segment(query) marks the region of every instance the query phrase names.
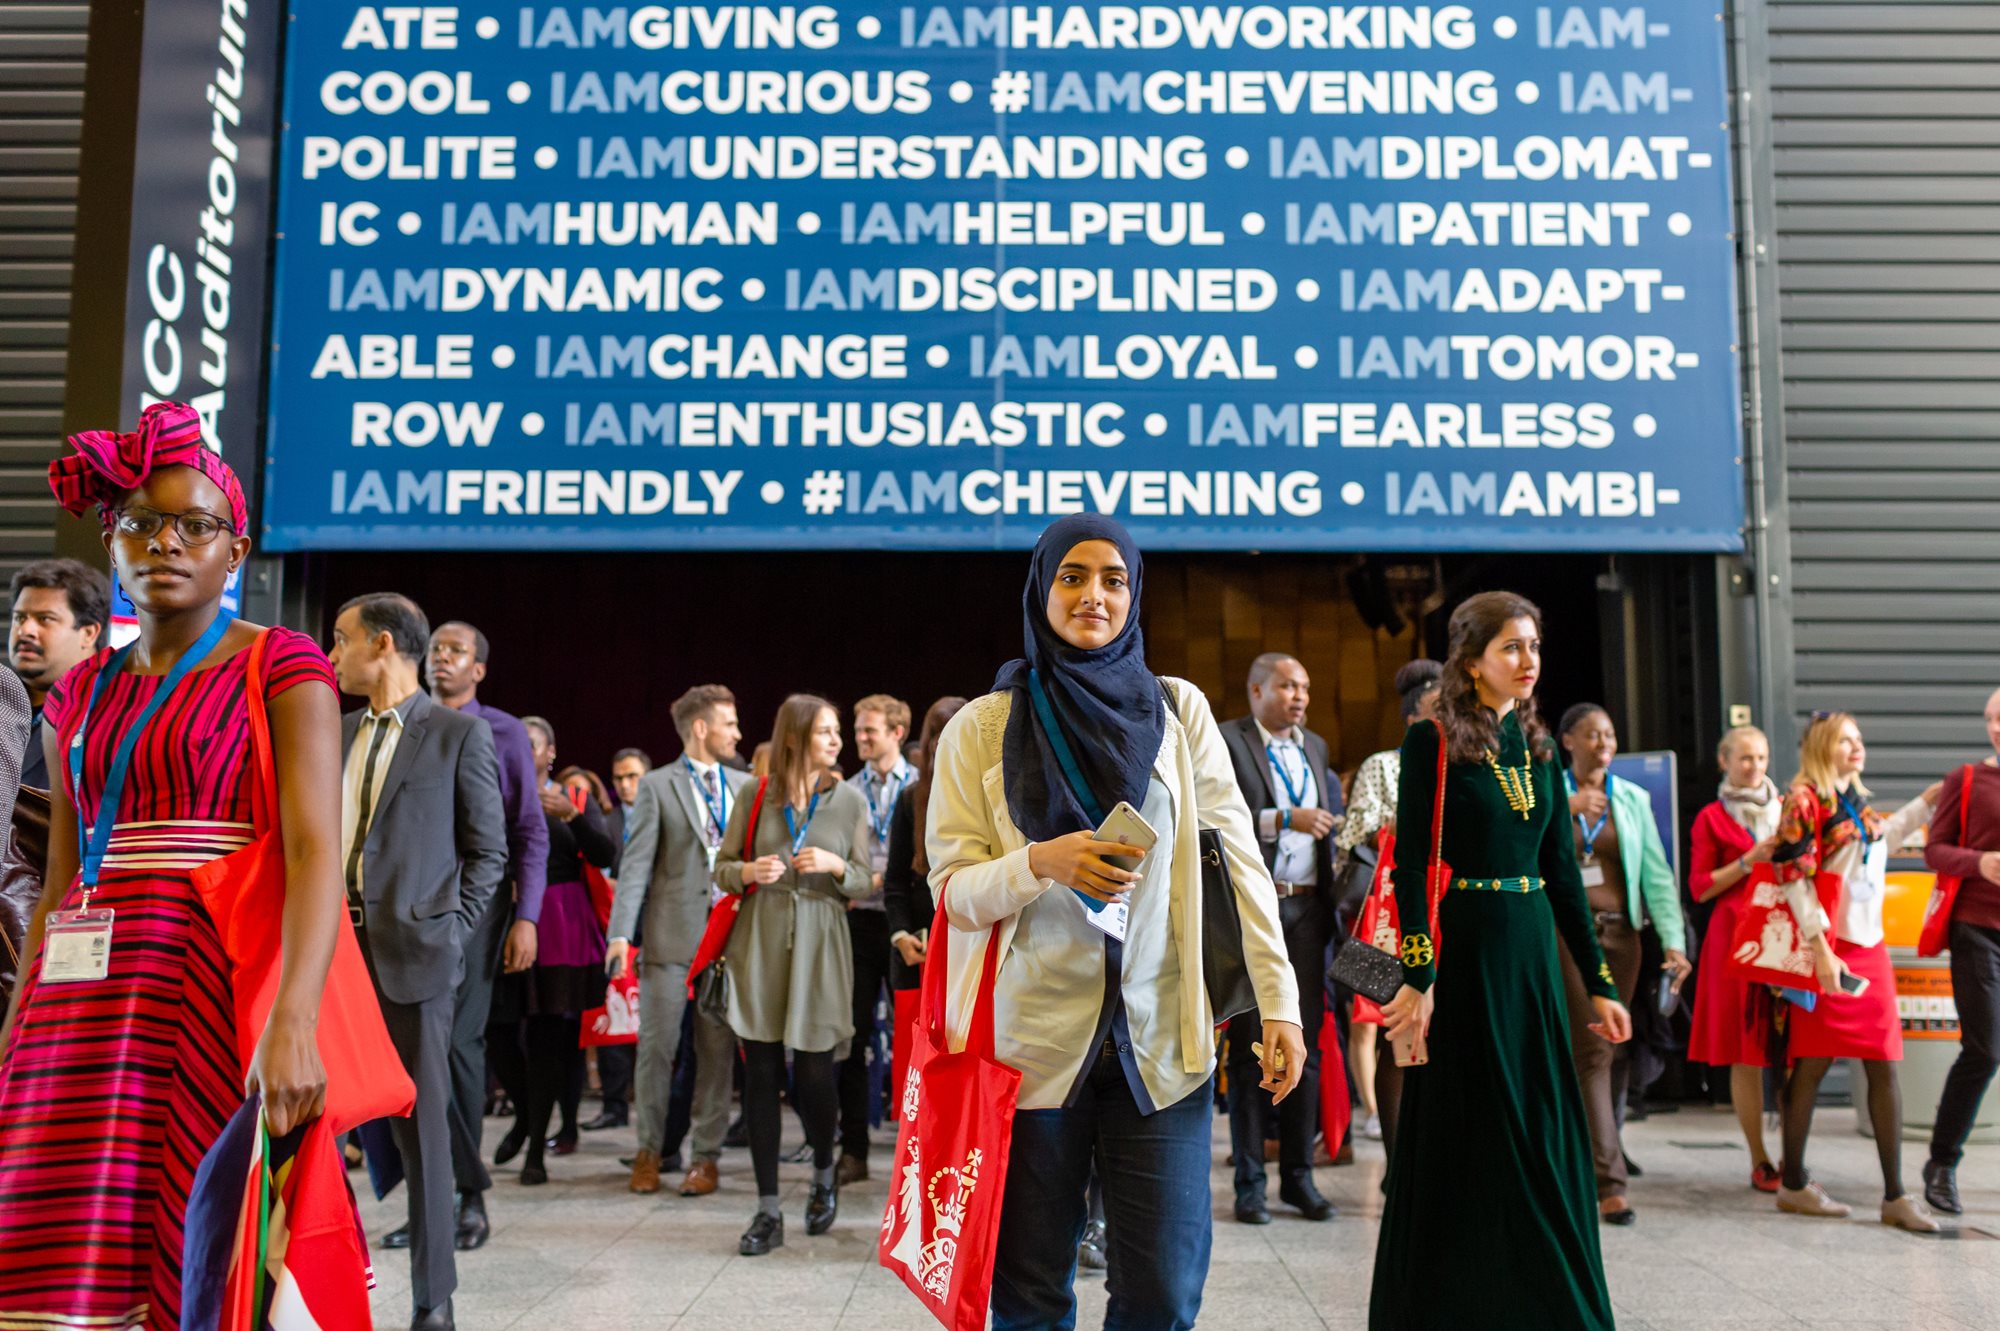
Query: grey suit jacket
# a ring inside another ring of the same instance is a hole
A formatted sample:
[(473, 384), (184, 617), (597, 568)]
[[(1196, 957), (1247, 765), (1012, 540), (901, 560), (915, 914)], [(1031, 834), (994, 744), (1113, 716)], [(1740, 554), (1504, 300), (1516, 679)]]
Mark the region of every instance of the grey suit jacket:
[[(1247, 716), (1223, 723), (1220, 727), (1242, 793), (1256, 823), (1262, 811), (1279, 807), (1269, 769), (1269, 762), (1255, 719)], [(1340, 800), (1328, 790), (1329, 750), (1324, 738), (1306, 729), (1302, 734), (1302, 742), (1316, 782), (1319, 806), (1339, 811)], [(1333, 839), (1331, 834), (1315, 842), (1313, 853), (1317, 889), (1322, 893), (1330, 892), (1333, 886), (1331, 850)], [(1276, 861), (1277, 843), (1260, 838), (1258, 843), (1268, 870)]]
[[(509, 857), (492, 732), (483, 721), (439, 705), (418, 692), (406, 713), (404, 730), (388, 767), (364, 845), (362, 877), (364, 923), (377, 984), (386, 1000), (403, 1004), (417, 1004), (449, 992), (459, 980), (463, 941), (501, 883)], [(363, 711), (343, 715), (343, 757), (350, 753)]]
[[(642, 924), (643, 960), (647, 965), (687, 965), (692, 960), (706, 926), (710, 905), (711, 878), (703, 829), (707, 820), (704, 799), (688, 766), (678, 760), (642, 776), (629, 818), (607, 935), (631, 939)], [(719, 772), (730, 793), (730, 812), (753, 778), (723, 766)]]

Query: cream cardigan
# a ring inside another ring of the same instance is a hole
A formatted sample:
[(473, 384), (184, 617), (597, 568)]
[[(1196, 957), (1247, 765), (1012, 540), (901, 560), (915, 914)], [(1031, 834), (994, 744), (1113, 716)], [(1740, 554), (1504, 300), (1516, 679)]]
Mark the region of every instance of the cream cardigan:
[[(1216, 1050), (1214, 1023), (1203, 983), (1201, 889), (1198, 832), (1204, 826), (1220, 829), (1236, 892), (1247, 966), (1265, 1019), (1300, 1022), (1297, 984), (1284, 946), (1275, 890), (1263, 862), (1223, 739), (1204, 694), (1183, 680), (1167, 679), (1173, 703), (1153, 775), (1170, 791), (1177, 814), (1169, 915), (1181, 981), (1173, 978), (1154, 999), (1178, 1006), (1178, 1047), (1135, 1050), (1142, 1077), (1156, 1105), (1174, 1104), (1212, 1073)], [(1009, 978), (1007, 964), (1020, 912), (1043, 893), (1062, 886), (1029, 872), (1027, 841), (1008, 816), (1002, 767), (1003, 738), (1011, 706), (1011, 692), (984, 695), (960, 711), (945, 730), (937, 752), (925, 832), (933, 887), (949, 921), (946, 1021), (952, 1049), (962, 1048), (987, 945), (1002, 948), (999, 987), (1005, 993)], [(1024, 1087), (1021, 1108), (1052, 1108), (1095, 1050), (1078, 1047), (1066, 1075), (1041, 1088)], [(1147, 997), (1127, 992), (1128, 1006)]]

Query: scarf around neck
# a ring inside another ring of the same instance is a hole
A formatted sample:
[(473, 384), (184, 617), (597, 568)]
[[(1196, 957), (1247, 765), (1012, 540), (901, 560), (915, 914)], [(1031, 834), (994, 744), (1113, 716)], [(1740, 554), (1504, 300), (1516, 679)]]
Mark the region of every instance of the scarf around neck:
[[(1061, 518), (1044, 531), (1033, 552), (1022, 601), (1025, 656), (1010, 662), (999, 671), (993, 689), (1014, 695), (1003, 742), (1003, 773), (1009, 816), (1030, 841), (1043, 841), (1097, 826), (1067, 778), (1029, 694), (1030, 671), (1039, 682), (1092, 798), (1106, 812), (1122, 800), (1141, 806), (1166, 727), (1160, 684), (1146, 665), (1140, 621), (1142, 570), (1140, 553), (1125, 527), (1108, 517), (1087, 514)], [(1064, 557), (1078, 544), (1097, 539), (1115, 544), (1128, 570), (1132, 601), (1127, 622), (1114, 641), (1093, 650), (1078, 649), (1061, 638), (1048, 621), (1047, 601)]]
[(1718, 798), (1731, 818), (1752, 834), (1754, 840), (1763, 840), (1776, 832), (1783, 807), (1782, 795), (1767, 775), (1758, 787), (1740, 787), (1733, 785), (1725, 778), (1719, 785)]

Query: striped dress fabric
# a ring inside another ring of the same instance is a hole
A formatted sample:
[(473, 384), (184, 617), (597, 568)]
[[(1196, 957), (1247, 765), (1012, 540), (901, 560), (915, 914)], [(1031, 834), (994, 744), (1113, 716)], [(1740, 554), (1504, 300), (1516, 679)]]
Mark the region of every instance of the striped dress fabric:
[[(194, 868), (253, 839), (245, 651), (212, 666), (191, 672), (148, 726), (135, 751), (93, 907), (116, 910), (109, 976), (101, 982), (40, 984), (38, 958), (26, 973), (17, 1025), (0, 1068), (0, 1331), (179, 1331), (182, 1255), (187, 1195), (201, 1160), (243, 1100), (227, 956), (188, 876)], [(115, 743), (162, 681), (125, 672), (109, 683), (87, 729), (82, 790), (71, 794), (85, 819), (94, 816)], [(267, 645), (267, 699), (305, 682), (335, 686), (327, 659), (309, 637), (277, 628)], [(74, 668), (48, 695), (45, 716), (67, 752), (106, 652)], [(81, 888), (73, 884), (62, 906), (77, 907)]]

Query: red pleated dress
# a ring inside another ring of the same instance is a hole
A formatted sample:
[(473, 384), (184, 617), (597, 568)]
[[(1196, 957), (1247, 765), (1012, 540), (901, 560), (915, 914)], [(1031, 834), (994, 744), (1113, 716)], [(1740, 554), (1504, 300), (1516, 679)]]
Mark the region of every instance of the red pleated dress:
[[(108, 977), (101, 981), (42, 985), (38, 957), (26, 968), (16, 1028), (0, 1066), (0, 1331), (179, 1331), (183, 1237), (188, 1192), (200, 1162), (244, 1097), (227, 956), (190, 880), (191, 870), (252, 840), (245, 651), (189, 674), (147, 727), (136, 747), (93, 906), (116, 911)], [(109, 682), (87, 727), (81, 792), (71, 792), (84, 822), (92, 822), (115, 744), (163, 680), (126, 671)], [(308, 636), (274, 628), (267, 650), (267, 699), (301, 684), (335, 687), (328, 660)], [(48, 695), (44, 715), (66, 755), (107, 652), (77, 665)], [(62, 908), (79, 905), (81, 883), (71, 885)]]

